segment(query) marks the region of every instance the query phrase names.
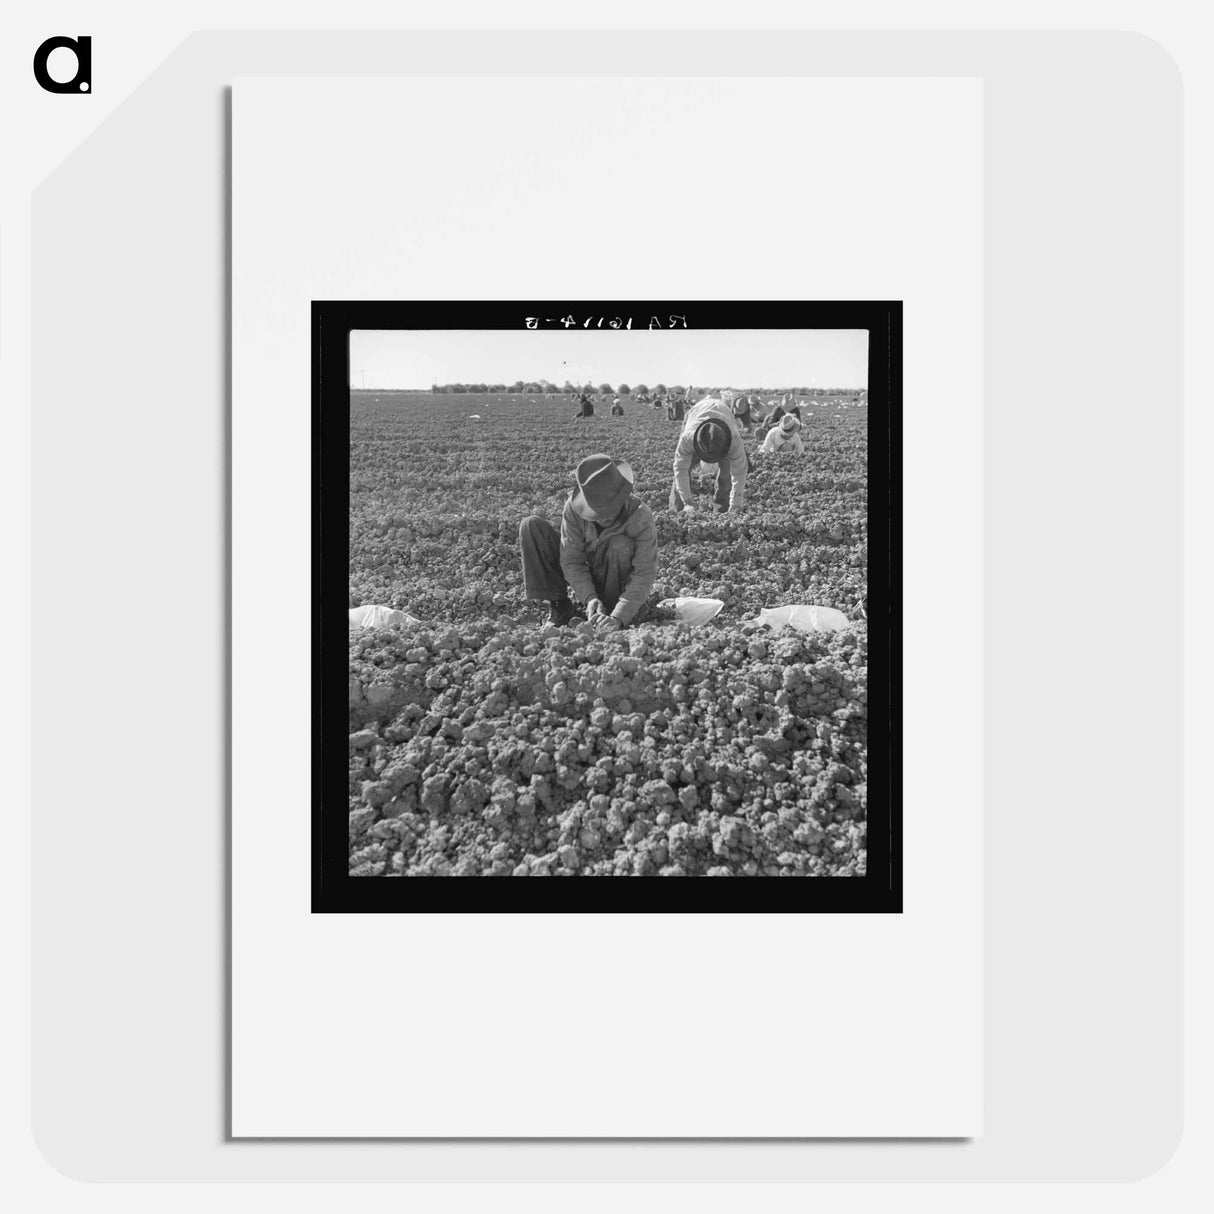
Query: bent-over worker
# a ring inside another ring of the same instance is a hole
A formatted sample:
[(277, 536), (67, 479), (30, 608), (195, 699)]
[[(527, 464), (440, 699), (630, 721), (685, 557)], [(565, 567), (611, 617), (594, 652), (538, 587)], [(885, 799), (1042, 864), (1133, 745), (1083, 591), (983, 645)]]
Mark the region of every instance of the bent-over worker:
[(742, 509), (749, 463), (740, 428), (731, 408), (719, 398), (709, 397), (696, 404), (687, 414), (677, 443), (673, 464), (674, 477), (668, 507), (676, 513), (685, 509), (695, 509), (690, 481), (690, 472), (694, 462), (718, 465), (713, 494), (717, 508), (736, 513)]
[(758, 410), (761, 406), (760, 398), (755, 394), (741, 394), (732, 403), (732, 409), (735, 416), (743, 433), (750, 433), (757, 421), (753, 410)]

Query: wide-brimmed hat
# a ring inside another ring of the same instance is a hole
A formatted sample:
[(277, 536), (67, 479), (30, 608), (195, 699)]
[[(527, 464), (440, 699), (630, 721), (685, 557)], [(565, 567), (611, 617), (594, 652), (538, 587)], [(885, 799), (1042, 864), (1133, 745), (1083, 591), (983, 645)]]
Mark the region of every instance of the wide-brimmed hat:
[(709, 418), (703, 421), (697, 426), (693, 438), (693, 451), (697, 458), (703, 462), (715, 462), (724, 458), (728, 452), (732, 441), (732, 435), (728, 426), (721, 421)]
[(794, 414), (788, 413), (781, 418), (780, 425), (785, 432), (790, 432), (799, 427), (800, 423)]
[(578, 465), (574, 473), (577, 486), (572, 498), (573, 509), (582, 517), (592, 521), (613, 518), (623, 506), (632, 492), (635, 478), (631, 466), (625, 461), (614, 460), (605, 454), (597, 453), (584, 458)]

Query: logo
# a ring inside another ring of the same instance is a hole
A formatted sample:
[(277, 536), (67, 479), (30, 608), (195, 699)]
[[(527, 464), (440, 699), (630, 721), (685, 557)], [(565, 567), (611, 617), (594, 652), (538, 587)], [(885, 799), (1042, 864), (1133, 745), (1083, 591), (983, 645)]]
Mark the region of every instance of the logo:
[[(46, 40), (36, 49), (33, 60), (33, 70), (36, 81), (45, 91), (62, 94), (71, 93), (79, 94), (91, 92), (91, 36), (79, 36), (75, 39), (63, 36), (56, 36)], [(59, 49), (71, 50), (76, 60), (76, 73), (70, 81), (61, 82), (53, 79), (46, 68), (52, 52)]]

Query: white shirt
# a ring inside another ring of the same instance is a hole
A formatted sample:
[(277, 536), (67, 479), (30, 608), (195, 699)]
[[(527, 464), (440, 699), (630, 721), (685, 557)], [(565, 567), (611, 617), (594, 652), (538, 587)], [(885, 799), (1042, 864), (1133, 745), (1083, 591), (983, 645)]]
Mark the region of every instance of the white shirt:
[(796, 454), (804, 454), (804, 448), (798, 428), (788, 433), (782, 427), (778, 426), (769, 432), (765, 438), (761, 448), (762, 453), (771, 453), (790, 452)]
[(705, 397), (686, 414), (676, 449), (673, 468), (676, 492), (685, 505), (693, 505), (693, 498), (690, 485), (690, 467), (695, 457), (693, 443), (696, 430), (703, 421), (712, 419), (721, 422), (731, 433), (731, 442), (728, 452), (721, 462), (727, 464), (731, 483), (730, 510), (737, 513), (743, 506), (747, 473), (746, 452), (739, 425), (730, 407), (719, 398)]

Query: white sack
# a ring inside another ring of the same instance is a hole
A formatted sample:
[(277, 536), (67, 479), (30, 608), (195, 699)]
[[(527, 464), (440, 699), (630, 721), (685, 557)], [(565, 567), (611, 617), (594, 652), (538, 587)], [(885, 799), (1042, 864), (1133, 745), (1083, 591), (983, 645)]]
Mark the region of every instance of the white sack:
[(724, 606), (724, 602), (718, 599), (687, 597), (677, 597), (670, 599), (666, 599), (659, 603), (659, 607), (671, 609), (686, 623), (694, 625), (704, 624), (712, 620)]
[(816, 605), (794, 604), (760, 611), (760, 620), (777, 632), (788, 626), (803, 632), (818, 630), (838, 631), (847, 627), (850, 623), (845, 614), (835, 609)]
[(349, 610), (349, 628), (376, 628), (395, 625), (419, 625), (421, 621), (402, 611), (378, 605), (366, 605)]

